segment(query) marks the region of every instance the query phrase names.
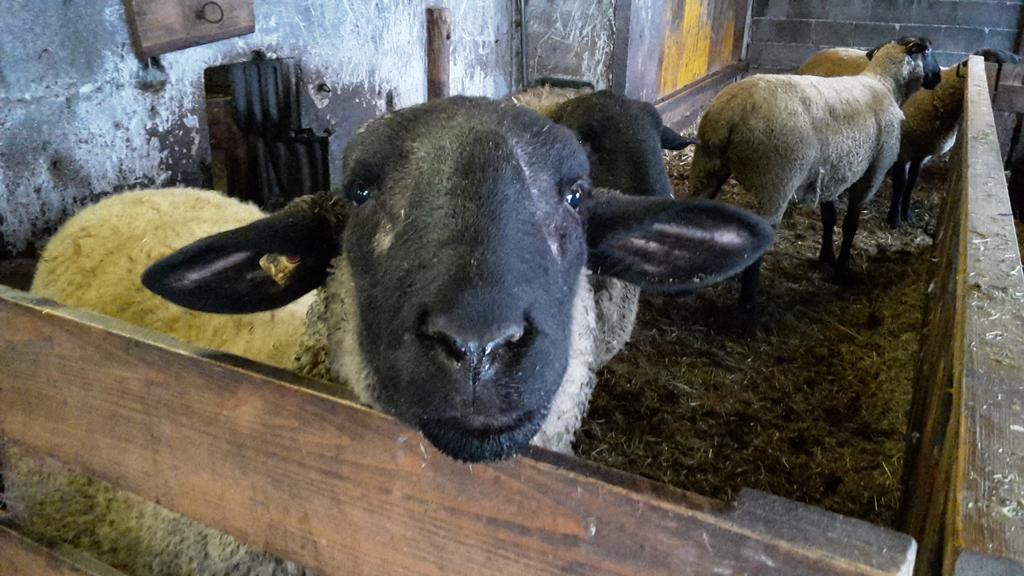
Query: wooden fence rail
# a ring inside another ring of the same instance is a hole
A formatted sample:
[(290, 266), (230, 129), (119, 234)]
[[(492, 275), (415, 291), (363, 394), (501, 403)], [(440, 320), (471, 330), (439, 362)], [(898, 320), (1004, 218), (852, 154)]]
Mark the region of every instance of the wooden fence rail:
[(235, 358), (228, 362), (166, 338), (90, 313), (70, 309), (0, 286), (0, 431), (7, 441), (37, 451), (254, 545), (328, 574), (605, 574), (626, 575), (649, 574), (910, 574), (915, 542), (903, 534), (758, 492), (744, 491), (735, 505), (727, 505), (631, 476), (540, 451), (504, 463), (470, 466), (450, 460), (434, 450), (415, 431), (379, 413), (312, 390), (314, 382)]
[(980, 57), (971, 57), (965, 92), (965, 107), (953, 165), (954, 172), (936, 243), (938, 269), (933, 286), (912, 412), (904, 491), (903, 528), (918, 539), (920, 546), (916, 574), (1024, 574), (1024, 284), (984, 64)]

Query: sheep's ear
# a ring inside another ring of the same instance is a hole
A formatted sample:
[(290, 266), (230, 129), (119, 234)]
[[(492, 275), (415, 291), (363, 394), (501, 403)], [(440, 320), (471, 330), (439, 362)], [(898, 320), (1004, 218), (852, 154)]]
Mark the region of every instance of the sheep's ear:
[(694, 139), (684, 137), (673, 130), (666, 126), (662, 125), (660, 132), (661, 148), (668, 150), (681, 150), (693, 144), (698, 142)]
[(339, 253), (338, 241), (328, 218), (319, 213), (285, 210), (245, 226), (204, 238), (184, 247), (150, 266), (143, 275), (142, 282), (145, 287), (167, 300), (193, 310), (218, 313), (250, 313), (274, 309), (286, 305), (324, 283), (331, 259)]
[(712, 284), (738, 273), (762, 256), (769, 247), (774, 235), (772, 227), (764, 220), (738, 208), (711, 201), (678, 201), (670, 199), (617, 196), (588, 202), (585, 212), (588, 249), (588, 267), (595, 273), (616, 277), (637, 285), (643, 290), (667, 293), (683, 292)]
[(931, 48), (926, 44), (918, 41), (914, 41), (906, 44), (906, 50), (908, 54), (920, 54), (926, 52)]

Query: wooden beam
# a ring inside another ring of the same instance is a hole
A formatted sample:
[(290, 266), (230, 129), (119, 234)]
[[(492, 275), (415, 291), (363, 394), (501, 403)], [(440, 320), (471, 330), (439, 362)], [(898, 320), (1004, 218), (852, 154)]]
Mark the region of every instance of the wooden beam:
[(0, 523), (0, 576), (125, 576), (123, 573), (107, 566), (90, 557), (65, 547), (54, 549), (46, 547), (27, 538), (11, 528)]
[(252, 0), (125, 0), (128, 18), (132, 31), (134, 44), (139, 57), (146, 58), (168, 52), (254, 32), (255, 24)]
[(428, 100), (449, 96), (449, 68), (452, 22), (450, 9), (441, 7), (428, 7), (426, 11), (427, 31), (427, 60)]
[(683, 130), (691, 126), (706, 109), (722, 89), (732, 83), (742, 78), (747, 74), (748, 66), (747, 62), (739, 62), (709, 75), (693, 83), (670, 95), (655, 105), (665, 124), (677, 130)]
[(227, 365), (216, 357), (105, 317), (70, 309), (0, 286), (0, 429), (7, 438), (266, 550), (328, 574), (616, 574), (766, 573), (785, 574), (908, 574), (915, 545), (906, 535), (774, 497), (747, 491), (733, 507), (635, 477), (541, 451), (503, 463), (469, 466), (444, 457), (411, 429), (380, 413), (303, 388), (313, 382), (238, 359)]
[(968, 211), (967, 271), (968, 285), (966, 308), (964, 390), (959, 396), (959, 456), (952, 495), (959, 520), (953, 528), (959, 551), (1016, 563), (1018, 573), (1024, 572), (1024, 379), (1024, 277), (994, 125), (982, 58), (975, 56), (971, 58), (964, 115), (964, 128), (967, 142), (965, 164)]
[(905, 464), (903, 528), (916, 537), (921, 547), (917, 565), (917, 574), (1024, 574), (1024, 407), (1024, 282), (997, 139), (983, 60), (972, 55), (965, 90), (965, 106), (956, 149), (955, 171), (936, 244), (938, 262), (911, 416), (911, 444)]

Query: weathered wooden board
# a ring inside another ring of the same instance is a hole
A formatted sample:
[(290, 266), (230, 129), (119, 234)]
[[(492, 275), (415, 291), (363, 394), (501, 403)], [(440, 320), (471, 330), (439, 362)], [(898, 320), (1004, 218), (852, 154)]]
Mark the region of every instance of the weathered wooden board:
[(255, 24), (252, 0), (125, 0), (128, 8), (128, 15), (137, 51), (141, 57), (149, 57), (172, 51), (236, 36), (252, 33), (255, 29)]
[(7, 526), (0, 524), (0, 576), (125, 576), (123, 573), (100, 563), (94, 559), (65, 549), (50, 549), (28, 539)]
[(980, 57), (972, 57), (965, 92), (965, 108), (956, 149), (955, 169), (937, 243), (938, 263), (913, 405), (904, 490), (903, 528), (918, 538), (921, 547), (917, 567), (918, 574), (1024, 574), (1024, 284), (993, 117), (984, 64)]
[(747, 65), (744, 61), (715, 72), (692, 84), (683, 90), (656, 105), (665, 125), (677, 130), (683, 130), (689, 128), (700, 116), (724, 87), (746, 76), (747, 72)]
[(230, 365), (173, 341), (94, 314), (70, 310), (0, 286), (0, 427), (5, 437), (269, 551), (329, 574), (616, 574), (910, 574), (915, 547), (913, 540), (899, 533), (764, 494), (745, 491), (734, 507), (573, 459), (540, 451), (504, 463), (468, 466), (443, 457), (411, 429), (377, 412), (302, 388), (311, 382), (239, 360)]
[(710, 74), (739, 62), (743, 54), (750, 6), (748, 0), (665, 0), (664, 35), (659, 78), (659, 98), (665, 98)]
[(960, 519), (955, 540), (961, 550), (1017, 562), (1019, 572), (1024, 572), (1024, 277), (1000, 155), (984, 71), (979, 58), (973, 56), (964, 115), (964, 128), (968, 142), (965, 162), (967, 194), (967, 282), (964, 391), (960, 396), (959, 458), (953, 492)]

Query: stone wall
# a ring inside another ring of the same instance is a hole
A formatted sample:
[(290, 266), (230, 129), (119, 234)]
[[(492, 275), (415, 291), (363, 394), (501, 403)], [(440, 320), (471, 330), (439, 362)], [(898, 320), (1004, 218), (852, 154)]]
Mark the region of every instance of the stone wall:
[(751, 42), (748, 54), (752, 69), (766, 71), (792, 70), (814, 52), (826, 47), (845, 46), (868, 48), (899, 36), (911, 35), (929, 37), (941, 65), (951, 65), (978, 48), (987, 47), (1014, 50), (1024, 6), (1020, 1), (990, 0), (754, 0)]

